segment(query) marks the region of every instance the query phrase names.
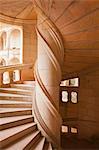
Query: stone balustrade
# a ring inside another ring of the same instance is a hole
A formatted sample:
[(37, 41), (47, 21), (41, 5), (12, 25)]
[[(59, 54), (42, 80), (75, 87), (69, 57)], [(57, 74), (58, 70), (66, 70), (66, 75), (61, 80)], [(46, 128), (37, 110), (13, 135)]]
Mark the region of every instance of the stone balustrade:
[[(16, 65), (6, 66), (0, 67), (0, 87), (5, 86), (7, 86), (8, 84), (8, 86), (13, 83), (20, 82), (24, 81), (23, 80), (24, 72), (26, 70), (33, 70), (33, 64), (20, 64)], [(28, 80), (28, 78), (25, 79)]]

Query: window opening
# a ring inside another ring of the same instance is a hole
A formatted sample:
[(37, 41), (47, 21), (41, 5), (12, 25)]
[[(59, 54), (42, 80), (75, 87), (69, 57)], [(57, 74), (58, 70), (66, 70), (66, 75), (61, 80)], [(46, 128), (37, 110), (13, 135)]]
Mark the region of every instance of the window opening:
[(4, 72), (3, 75), (3, 84), (9, 84), (10, 82), (9, 72)]
[(77, 92), (71, 92), (71, 102), (73, 103), (77, 103), (77, 98), (78, 100), (77, 96), (78, 96)]
[(79, 85), (79, 83), (78, 78), (73, 78), (75, 79), (70, 79), (70, 86), (73, 86), (78, 87)]
[(19, 81), (20, 79), (20, 71), (18, 70), (14, 70), (13, 75), (13, 79), (14, 83), (15, 81)]
[(68, 133), (68, 126), (66, 126), (62, 125), (62, 133)]
[(62, 102), (68, 102), (68, 92), (66, 91), (62, 91)]
[[(22, 46), (23, 42), (22, 44), (23, 38), (23, 33), (22, 33), (23, 31), (21, 26), (17, 26), (8, 24), (1, 22), (0, 23), (0, 58), (4, 58), (6, 62), (5, 66), (12, 65), (13, 65), (19, 64), (22, 63), (22, 50), (23, 44)], [(9, 61), (12, 60), (13, 60), (16, 58), (18, 59), (16, 60), (20, 60), (15, 62), (14, 60), (14, 63), (14, 64), (13, 63), (13, 61)], [(2, 63), (1, 64), (2, 66)]]
[(64, 80), (63, 82), (62, 80), (60, 86), (69, 86), (69, 80)]
[(74, 87), (78, 87), (79, 85), (79, 78), (74, 78), (72, 79), (61, 81), (60, 87), (61, 86)]
[(78, 133), (78, 129), (74, 127), (71, 127), (71, 133), (75, 134)]

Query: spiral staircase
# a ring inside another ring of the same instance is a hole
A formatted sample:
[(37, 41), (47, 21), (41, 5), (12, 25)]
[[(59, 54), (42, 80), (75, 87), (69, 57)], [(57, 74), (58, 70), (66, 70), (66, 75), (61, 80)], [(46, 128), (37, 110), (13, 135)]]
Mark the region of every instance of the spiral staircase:
[(0, 99), (0, 114), (1, 118), (0, 131), (1, 129), (0, 136), (0, 145), (2, 150), (33, 150), (31, 149), (40, 150), (45, 150), (60, 149), (60, 133), (61, 125), (62, 121), (59, 112), (59, 86), (61, 79), (61, 69), (63, 61), (64, 54), (64, 50), (62, 41), (61, 36), (58, 30), (52, 22), (47, 18), (46, 20), (46, 15), (42, 12), (40, 8), (36, 7), (36, 9), (38, 16), (37, 28), (38, 42), (38, 54), (34, 69), (35, 82), (28, 84), (30, 82), (24, 82), (25, 84), (11, 84), (9, 88), (1, 88)]
[[(22, 82), (22, 84), (10, 84), (10, 87), (6, 88), (0, 88), (0, 150), (38, 150), (42, 150), (61, 149), (61, 136), (60, 132), (62, 121), (61, 117), (59, 113), (59, 85), (63, 74), (64, 77), (67, 78), (84, 74), (88, 71), (88, 67), (90, 73), (90, 66), (93, 64), (99, 63), (97, 56), (98, 52), (96, 52), (99, 47), (97, 39), (97, 19), (99, 7), (99, 2), (79, 1), (72, 0), (72, 1), (53, 1), (30, 0), (30, 2), (27, 0), (20, 1), (16, 0), (12, 2), (8, 0), (5, 3), (1, 0), (0, 4), (1, 6), (0, 12), (0, 16), (1, 20), (13, 23), (26, 23), (28, 24), (32, 22), (34, 28), (34, 20), (36, 20), (37, 44), (37, 59), (35, 63), (35, 68), (33, 63), (32, 66), (32, 74), (34, 70), (35, 79), (32, 83), (28, 81)], [(63, 143), (68, 145), (67, 150), (69, 146), (73, 147), (71, 143), (76, 141), (67, 140), (67, 144), (63, 138)], [(10, 71), (15, 70), (16, 66), (10, 68), (7, 66), (5, 71), (8, 71), (11, 77)], [(0, 68), (0, 81), (1, 82), (3, 74), (3, 68)], [(23, 67), (22, 64), (16, 68), (21, 72)], [(89, 58), (85, 64), (84, 59)], [(87, 70), (82, 71), (85, 67)], [(27, 70), (27, 66), (23, 69)], [(90, 58), (89, 52), (92, 56)], [(81, 51), (82, 49), (82, 58), (81, 55)], [(17, 8), (15, 12), (13, 10)], [(65, 48), (65, 54), (63, 53)], [(86, 57), (86, 53), (89, 56)], [(92, 50), (92, 53), (89, 51)], [(86, 52), (86, 48), (88, 52)], [(92, 55), (95, 53), (93, 57)], [(77, 62), (79, 59), (79, 63)], [(63, 61), (65, 62), (63, 65)], [(0, 83), (1, 87), (2, 83)]]
[(37, 125), (34, 120), (34, 118), (32, 112), (32, 102), (33, 96), (32, 94), (34, 90), (35, 85), (21, 84), (12, 84), (10, 88), (0, 88), (0, 149), (3, 150), (33, 150), (52, 150), (52, 146), (50, 142), (48, 142), (46, 138), (42, 135), (40, 131), (37, 127)]

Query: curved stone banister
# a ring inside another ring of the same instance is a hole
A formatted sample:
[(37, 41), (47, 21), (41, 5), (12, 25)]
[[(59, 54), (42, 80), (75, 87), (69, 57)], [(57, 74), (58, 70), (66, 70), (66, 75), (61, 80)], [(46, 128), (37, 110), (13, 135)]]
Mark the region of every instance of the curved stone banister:
[(60, 118), (61, 120), (61, 117), (58, 111), (58, 109), (55, 104), (48, 91), (47, 91), (40, 78), (37, 67), (37, 61), (35, 64), (35, 68), (34, 75), (36, 80), (39, 84), (39, 85), (44, 93), (48, 98), (48, 102), (47, 100), (48, 105), (50, 105), (52, 111), (53, 110), (54, 113), (53, 114), (54, 116)]
[[(60, 143), (60, 129), (62, 121), (59, 112), (59, 87), (61, 79), (61, 69), (64, 56), (64, 50), (62, 41), (61, 36), (58, 30), (54, 24), (52, 23), (50, 19), (48, 19), (44, 13), (38, 8), (37, 7), (38, 20), (37, 27), (38, 47), (38, 52), (37, 61), (34, 70), (35, 77), (36, 83), (35, 91), (34, 108), (34, 112), (35, 118), (41, 131), (42, 131), (43, 135), (57, 147), (59, 147)], [(47, 19), (45, 20), (46, 17)]]
[[(41, 114), (39, 109), (38, 108), (36, 101), (35, 90), (34, 93), (33, 106), (34, 114), (35, 118), (36, 116), (37, 121), (42, 128), (46, 133), (48, 136), (50, 140), (56, 147), (61, 145), (59, 145), (59, 139), (58, 141), (57, 137), (54, 136), (53, 132), (51, 132), (47, 125), (46, 121), (45, 123), (44, 121)], [(58, 118), (58, 122), (60, 120), (61, 122), (61, 117), (59, 113), (58, 112), (57, 108), (56, 108), (54, 103), (51, 98), (49, 94), (46, 90), (41, 80), (40, 79), (37, 69), (37, 65), (36, 64), (38, 63), (35, 63), (35, 67), (33, 68), (35, 68), (34, 75), (37, 82), (38, 82), (40, 87), (48, 98), (49, 98), (46, 104), (48, 104), (48, 109), (50, 109), (49, 111), (52, 113), (53, 117)]]
[(37, 63), (35, 66), (35, 70), (34, 75), (36, 80), (39, 84), (39, 86), (40, 86), (42, 90), (48, 98), (48, 99), (52, 104), (56, 110), (56, 114), (58, 109), (56, 106), (54, 102), (49, 93), (45, 87), (41, 79), (40, 78), (37, 67)]
[(41, 115), (37, 106), (36, 100), (35, 91), (34, 92), (34, 97), (33, 102), (33, 106), (34, 110), (33, 108), (34, 114), (35, 118), (36, 116), (37, 123), (39, 123), (39, 124), (46, 133), (48, 136), (49, 134), (49, 138), (53, 140), (51, 141), (56, 147), (59, 146), (60, 146), (58, 142), (57, 144), (57, 139), (49, 129), (45, 122), (44, 121)]
[(38, 37), (41, 36), (39, 37), (43, 39), (43, 42), (45, 42), (49, 48), (50, 49), (46, 49), (46, 53), (48, 54), (49, 58), (53, 64), (54, 66), (54, 67), (58, 73), (58, 79), (59, 81), (62, 75), (61, 74), (61, 68), (59, 67), (61, 67), (56, 58), (53, 52), (54, 51), (50, 51), (51, 47), (47, 41), (45, 38), (44, 40), (44, 38), (41, 34), (39, 30), (37, 28), (37, 33)]
[[(60, 50), (58, 50), (60, 58), (61, 59), (60, 63), (62, 66), (64, 55), (64, 49), (62, 39), (60, 37), (60, 33), (56, 30), (55, 29), (57, 28), (53, 28), (53, 27), (52, 23), (49, 30), (51, 32), (49, 33), (53, 36), (51, 37), (54, 37), (54, 43), (55, 41), (57, 48)], [(49, 24), (48, 23), (48, 25), (49, 25)], [(57, 34), (57, 32), (58, 32), (58, 33)]]

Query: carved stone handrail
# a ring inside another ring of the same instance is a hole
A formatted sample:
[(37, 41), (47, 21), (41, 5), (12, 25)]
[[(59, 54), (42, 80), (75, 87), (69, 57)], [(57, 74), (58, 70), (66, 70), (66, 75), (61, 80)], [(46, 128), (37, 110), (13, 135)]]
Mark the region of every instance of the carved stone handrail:
[(37, 20), (32, 20), (34, 19), (30, 20), (29, 19), (27, 20), (28, 19), (23, 19), (14, 17), (8, 16), (4, 14), (1, 14), (0, 12), (0, 21), (2, 21), (6, 23), (8, 22), (9, 24), (9, 22), (12, 23), (17, 24), (15, 23), (20, 24), (35, 24), (35, 21)]
[(33, 108), (34, 116), (37, 120), (37, 121), (39, 124), (47, 134), (51, 141), (55, 146), (56, 147), (60, 146), (59, 145), (59, 143), (57, 143), (57, 139), (50, 130), (47, 125), (44, 121), (37, 106), (36, 99), (36, 95), (34, 94), (36, 94), (34, 89), (34, 93), (33, 104)]
[[(35, 64), (34, 71), (34, 75), (36, 80), (39, 84), (41, 88), (45, 94), (48, 98), (48, 101), (47, 101), (50, 111), (52, 111), (53, 117), (57, 117), (61, 122), (61, 117), (59, 113), (58, 114), (58, 109), (55, 104), (48, 92), (42, 82), (39, 75), (37, 68), (37, 61)], [(37, 106), (36, 102), (36, 98), (35, 91), (34, 92), (33, 106), (34, 110), (33, 108), (34, 112), (34, 114), (40, 125), (47, 134), (48, 135), (51, 140), (52, 138), (52, 141), (51, 141), (56, 147), (59, 146), (59, 142), (58, 144), (57, 139), (50, 130), (47, 125), (44, 121)]]

